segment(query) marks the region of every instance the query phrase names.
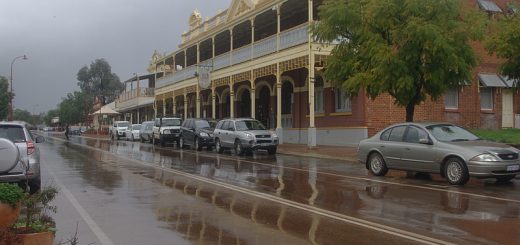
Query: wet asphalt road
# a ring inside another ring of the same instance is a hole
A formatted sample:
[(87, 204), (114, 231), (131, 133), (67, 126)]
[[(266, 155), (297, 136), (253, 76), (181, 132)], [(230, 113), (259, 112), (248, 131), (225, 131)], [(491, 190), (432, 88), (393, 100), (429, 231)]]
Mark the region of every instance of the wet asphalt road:
[(57, 240), (63, 241), (72, 236), (77, 228), (81, 244), (339, 244), (407, 244), (440, 243), (473, 244), (520, 244), (520, 182), (517, 178), (509, 184), (497, 184), (490, 180), (473, 180), (463, 187), (451, 187), (436, 175), (431, 179), (408, 177), (403, 172), (392, 172), (386, 177), (371, 177), (360, 163), (282, 155), (272, 156), (262, 152), (242, 157), (227, 153), (220, 155), (213, 152), (182, 150), (172, 147), (160, 148), (146, 143), (89, 139), (74, 137), (69, 141), (47, 137), (47, 142), (40, 145), (42, 155), (44, 184), (58, 185), (61, 189), (56, 217), (58, 227)]

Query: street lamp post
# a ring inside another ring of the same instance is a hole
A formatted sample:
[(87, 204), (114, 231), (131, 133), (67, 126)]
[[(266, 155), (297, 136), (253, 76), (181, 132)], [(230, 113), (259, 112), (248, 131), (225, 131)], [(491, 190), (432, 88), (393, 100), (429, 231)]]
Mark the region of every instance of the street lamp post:
[(13, 89), (13, 66), (16, 60), (20, 58), (24, 59), (22, 60), (27, 60), (27, 56), (25, 55), (21, 56), (19, 56), (14, 58), (11, 63), (10, 70), (10, 96), (9, 94), (10, 99), (9, 106), (8, 117), (8, 121), (12, 121), (13, 119), (13, 96), (14, 98)]

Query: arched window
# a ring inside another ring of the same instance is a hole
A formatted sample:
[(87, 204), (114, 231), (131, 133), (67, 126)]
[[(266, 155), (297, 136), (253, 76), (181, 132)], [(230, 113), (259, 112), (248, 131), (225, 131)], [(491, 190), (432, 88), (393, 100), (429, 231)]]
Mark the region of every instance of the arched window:
[(349, 93), (347, 92), (342, 88), (335, 88), (335, 111), (338, 112), (352, 112), (352, 106), (351, 97)]

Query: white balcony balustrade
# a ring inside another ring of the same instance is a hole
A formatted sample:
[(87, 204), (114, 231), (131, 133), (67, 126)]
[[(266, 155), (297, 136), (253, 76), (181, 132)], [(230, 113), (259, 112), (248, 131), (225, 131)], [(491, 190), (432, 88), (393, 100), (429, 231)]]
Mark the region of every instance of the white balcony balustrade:
[(254, 58), (257, 58), (266, 55), (276, 52), (277, 47), (276, 43), (277, 41), (277, 37), (276, 35), (259, 41), (254, 44)]
[(308, 41), (308, 33), (309, 29), (307, 24), (302, 25), (289, 30), (281, 33), (280, 36), (280, 50), (296, 46), (304, 43)]

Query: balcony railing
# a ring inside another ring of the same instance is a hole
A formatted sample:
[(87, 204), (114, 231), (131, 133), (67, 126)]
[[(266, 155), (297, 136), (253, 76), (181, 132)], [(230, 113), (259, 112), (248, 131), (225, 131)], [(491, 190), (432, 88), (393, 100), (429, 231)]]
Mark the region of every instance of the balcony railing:
[(142, 87), (133, 90), (124, 92), (120, 94), (118, 98), (118, 102), (122, 102), (130, 100), (135, 98), (142, 97), (154, 97), (154, 88), (146, 88)]
[[(272, 36), (261, 40), (254, 43), (220, 55), (200, 63), (200, 65), (209, 66), (213, 65), (213, 71), (221, 69), (267, 55), (277, 52), (277, 46), (279, 51), (303, 44), (308, 42), (308, 24), (303, 24), (301, 25)], [(194, 77), (198, 67), (194, 65), (157, 79), (156, 84), (157, 88), (173, 84)]]

